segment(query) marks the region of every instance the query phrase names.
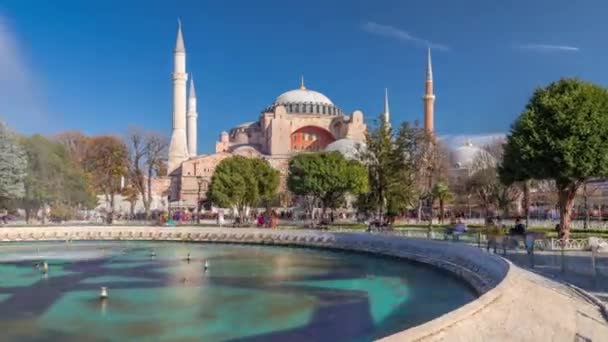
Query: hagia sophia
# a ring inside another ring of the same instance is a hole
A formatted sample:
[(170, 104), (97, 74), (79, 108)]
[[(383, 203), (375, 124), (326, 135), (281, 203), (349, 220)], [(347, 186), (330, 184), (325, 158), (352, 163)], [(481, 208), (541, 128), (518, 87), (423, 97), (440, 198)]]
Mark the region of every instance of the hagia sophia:
[[(357, 110), (347, 114), (326, 95), (306, 87), (303, 76), (298, 88), (284, 92), (274, 99), (267, 107), (262, 109), (256, 121), (246, 122), (220, 133), (215, 145), (215, 153), (198, 155), (197, 150), (197, 102), (194, 82), (186, 71), (186, 49), (180, 23), (178, 30), (174, 53), (172, 130), (168, 159), (168, 176), (154, 179), (153, 207), (161, 209), (167, 206), (194, 209), (199, 199), (204, 197), (216, 167), (223, 159), (235, 155), (264, 158), (282, 174), (281, 186), (284, 190), (289, 158), (296, 153), (311, 151), (339, 151), (347, 156), (364, 143), (367, 129), (363, 112)], [(430, 49), (428, 51), (423, 100), (424, 128), (432, 133), (434, 129), (434, 104), (433, 73)], [(480, 150), (469, 142), (451, 150), (454, 168), (464, 170)], [(390, 125), (389, 92), (385, 92), (382, 118)]]

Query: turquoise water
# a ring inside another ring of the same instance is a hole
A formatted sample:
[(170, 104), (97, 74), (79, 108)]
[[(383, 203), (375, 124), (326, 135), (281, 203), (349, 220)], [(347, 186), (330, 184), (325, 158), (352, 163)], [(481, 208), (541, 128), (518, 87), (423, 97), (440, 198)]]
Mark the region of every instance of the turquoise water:
[[(423, 265), (369, 255), (297, 248), (217, 244), (124, 242), (41, 243), (24, 244), (0, 244), (0, 332), (2, 340), (45, 341), (353, 341), (368, 341), (426, 322), (473, 300), (476, 296), (466, 284), (445, 273)], [(35, 265), (44, 259), (49, 265), (49, 273), (45, 274)], [(109, 298), (105, 300), (98, 299), (101, 285), (108, 288)], [(204, 271), (205, 260), (210, 267)]]

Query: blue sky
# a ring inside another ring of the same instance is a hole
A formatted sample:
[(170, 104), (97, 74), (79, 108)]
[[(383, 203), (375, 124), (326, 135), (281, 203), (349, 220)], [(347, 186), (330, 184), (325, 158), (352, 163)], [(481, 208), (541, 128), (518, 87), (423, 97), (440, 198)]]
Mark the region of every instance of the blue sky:
[(114, 0), (66, 1), (3, 0), (0, 4), (0, 117), (21, 133), (50, 133), (75, 129), (91, 134), (109, 133), (123, 134), (130, 125), (170, 134), (172, 52), (175, 42), (176, 19), (181, 16), (188, 55), (188, 71), (195, 76), (199, 106), (199, 152), (211, 152), (219, 132), (243, 122), (256, 120), (260, 112), (281, 93), (298, 86), (300, 74), (304, 74), (308, 88), (323, 92), (348, 113), (360, 108), (371, 121), (382, 109), (384, 88), (389, 87), (392, 122), (421, 120), (426, 46), (432, 46), (436, 96), (436, 130), (444, 135), (506, 132), (535, 88), (558, 78), (576, 76), (605, 86), (608, 82), (608, 46), (606, 42), (608, 2), (600, 0), (422, 1), (388, 0), (309, 0), (305, 1), (247, 0), (198, 1), (194, 0)]

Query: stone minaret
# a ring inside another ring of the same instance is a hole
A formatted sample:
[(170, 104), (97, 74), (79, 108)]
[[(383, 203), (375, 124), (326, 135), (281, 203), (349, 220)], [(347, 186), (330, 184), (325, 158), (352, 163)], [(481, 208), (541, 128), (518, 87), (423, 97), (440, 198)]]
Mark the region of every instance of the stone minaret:
[(431, 52), (429, 47), (428, 51), (427, 64), (426, 74), (425, 91), (425, 95), (423, 96), (424, 110), (424, 127), (427, 132), (432, 133), (434, 132), (434, 105), (435, 97), (433, 87), (433, 78), (431, 58)]
[(188, 159), (188, 155), (186, 131), (186, 84), (187, 80), (186, 65), (186, 54), (181, 27), (181, 22), (179, 22), (177, 36), (176, 46), (174, 52), (173, 92), (173, 128), (169, 150), (168, 172), (170, 174), (180, 166), (182, 162)]
[(390, 112), (389, 107), (388, 92), (387, 88), (385, 88), (385, 92), (384, 105), (383, 119), (389, 128), (390, 128), (391, 124), (390, 123)]
[(188, 151), (191, 158), (197, 155), (197, 101), (195, 91), (193, 76), (190, 80), (190, 86), (188, 98), (187, 126), (187, 133)]

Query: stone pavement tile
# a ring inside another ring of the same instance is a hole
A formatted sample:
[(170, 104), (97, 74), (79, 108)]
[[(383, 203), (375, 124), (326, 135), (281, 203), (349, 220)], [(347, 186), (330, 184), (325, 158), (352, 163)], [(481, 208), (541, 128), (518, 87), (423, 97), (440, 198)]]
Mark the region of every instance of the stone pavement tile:
[[(508, 284), (500, 289), (501, 293), (496, 300), (468, 317), (464, 317), (460, 320), (436, 333), (429, 331), (427, 336), (419, 339), (425, 341), (556, 341), (573, 342), (577, 337), (598, 341), (608, 341), (608, 324), (596, 306), (581, 297), (567, 287), (521, 269), (513, 265), (507, 280)], [(408, 340), (408, 330), (400, 334), (395, 335), (387, 340), (402, 341)]]

